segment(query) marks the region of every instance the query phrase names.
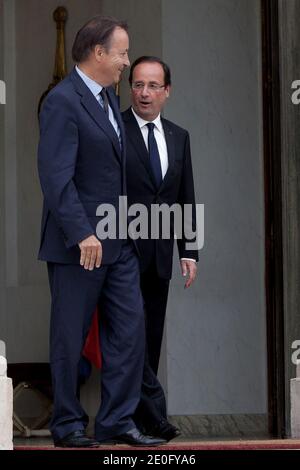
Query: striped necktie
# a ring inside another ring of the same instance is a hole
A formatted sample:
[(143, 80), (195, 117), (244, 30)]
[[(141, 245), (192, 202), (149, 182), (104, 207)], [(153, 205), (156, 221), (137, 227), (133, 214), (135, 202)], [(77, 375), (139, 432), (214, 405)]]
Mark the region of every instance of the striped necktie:
[(109, 104), (106, 89), (104, 88), (103, 87), (100, 93), (101, 97), (102, 97), (103, 105), (102, 104), (104, 112), (108, 115), (109, 113)]

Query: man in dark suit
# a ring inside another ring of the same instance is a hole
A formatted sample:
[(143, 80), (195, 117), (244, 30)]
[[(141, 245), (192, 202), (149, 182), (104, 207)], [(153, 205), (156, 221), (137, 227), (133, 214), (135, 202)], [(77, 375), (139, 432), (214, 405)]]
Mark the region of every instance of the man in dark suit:
[[(196, 225), (194, 188), (190, 149), (189, 135), (187, 131), (167, 120), (162, 118), (160, 114), (166, 100), (169, 96), (171, 83), (170, 68), (158, 57), (143, 56), (136, 60), (131, 67), (129, 79), (131, 90), (132, 107), (122, 113), (127, 139), (127, 189), (129, 205), (140, 203), (145, 205), (150, 213), (152, 204), (165, 204), (169, 206), (178, 203), (183, 211), (186, 204), (192, 206), (192, 221), (191, 228), (195, 233)], [(146, 314), (146, 334), (148, 349), (148, 360), (145, 367), (142, 391), (142, 398), (136, 414), (137, 421), (142, 423), (147, 432), (170, 439), (178, 435), (178, 431), (167, 422), (164, 392), (155, 376), (158, 369), (169, 287), (172, 271), (174, 228), (172, 224), (170, 239), (163, 239), (160, 233), (159, 239), (136, 239), (140, 254), (141, 286)], [(182, 274), (188, 278), (185, 283), (186, 288), (190, 287), (196, 277), (198, 254), (197, 249), (189, 250), (186, 244), (192, 240), (185, 239), (183, 230), (183, 237), (177, 241)]]
[[(51, 311), (50, 358), (53, 383), (54, 407), (51, 424), (51, 430), (55, 445), (62, 447), (93, 447), (106, 440), (137, 445), (156, 445), (165, 441), (145, 436), (137, 429), (132, 418), (140, 398), (145, 345), (143, 305), (139, 285), (138, 261), (132, 241), (117, 239), (98, 239), (96, 235), (99, 219), (96, 215), (97, 207), (103, 203), (109, 204), (118, 211), (119, 195), (126, 195), (125, 164), (125, 141), (124, 130), (115, 95), (110, 86), (119, 81), (122, 70), (129, 65), (128, 52), (129, 43), (126, 23), (110, 18), (95, 17), (82, 27), (75, 39), (72, 52), (76, 65), (71, 74), (52, 90), (45, 101), (40, 118), (40, 139), (38, 155), (39, 173), (44, 199), (41, 240), (39, 259), (47, 261), (52, 302)], [(97, 303), (101, 303), (101, 326), (100, 330), (103, 361), (101, 379), (101, 404), (95, 422), (95, 441), (85, 434), (88, 418), (76, 396), (79, 363), (83, 347)]]

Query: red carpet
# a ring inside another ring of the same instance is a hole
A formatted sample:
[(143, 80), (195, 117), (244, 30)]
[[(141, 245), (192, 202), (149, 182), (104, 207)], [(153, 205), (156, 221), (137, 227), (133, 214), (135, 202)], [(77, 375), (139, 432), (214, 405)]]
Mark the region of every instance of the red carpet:
[[(186, 442), (178, 441), (154, 448), (150, 448), (153, 450), (168, 451), (189, 450), (208, 450), (212, 451), (217, 450), (276, 450), (300, 449), (300, 440), (286, 439), (284, 440), (250, 440), (228, 441), (194, 441)], [(133, 447), (125, 445), (116, 445), (104, 446), (94, 449), (75, 449), (78, 450), (90, 451), (97, 450), (138, 450), (151, 449), (148, 447)], [(17, 445), (13, 448), (16, 450), (70, 450), (68, 449), (55, 448), (51, 445), (47, 446), (31, 445)]]

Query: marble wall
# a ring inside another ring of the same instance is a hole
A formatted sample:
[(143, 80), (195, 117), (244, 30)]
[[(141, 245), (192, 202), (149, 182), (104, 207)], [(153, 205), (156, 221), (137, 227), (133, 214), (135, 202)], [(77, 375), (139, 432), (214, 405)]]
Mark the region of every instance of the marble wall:
[(264, 276), (264, 214), (261, 58), (260, 25), (260, 2), (244, 0), (189, 0), (185, 2), (178, 0), (163, 0), (162, 5), (163, 57), (171, 67), (173, 75), (172, 94), (164, 115), (190, 130), (197, 198), (197, 202), (205, 204), (205, 244), (200, 253), (198, 280), (190, 290), (184, 291), (175, 252), (174, 277), (171, 289), (167, 323), (167, 383), (169, 414), (194, 414), (267, 413), (267, 370), (265, 293)]

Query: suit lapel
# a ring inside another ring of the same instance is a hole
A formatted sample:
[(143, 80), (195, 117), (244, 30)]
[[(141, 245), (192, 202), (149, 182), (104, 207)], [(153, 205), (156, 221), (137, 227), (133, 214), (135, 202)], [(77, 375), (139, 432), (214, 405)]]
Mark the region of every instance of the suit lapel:
[[(119, 142), (118, 137), (113, 127), (101, 106), (93, 95), (89, 89), (82, 80), (77, 73), (74, 68), (71, 74), (71, 78), (75, 86), (76, 91), (81, 95), (81, 103), (88, 113), (96, 123), (105, 133), (109, 137), (113, 144), (115, 150), (120, 160), (121, 158), (121, 150)], [(116, 118), (118, 117), (118, 113), (113, 109)]]
[(167, 184), (170, 177), (171, 176), (174, 165), (175, 159), (175, 146), (174, 135), (172, 130), (168, 124), (165, 119), (162, 118), (161, 120), (164, 131), (167, 148), (168, 156), (168, 168), (165, 176), (161, 184), (160, 189), (160, 190)]
[(149, 154), (145, 145), (144, 139), (142, 133), (138, 124), (130, 108), (123, 115), (123, 119), (126, 127), (126, 131), (127, 139), (131, 141), (132, 146), (136, 149), (137, 154), (140, 159), (145, 167), (149, 175), (151, 181), (156, 188), (155, 182), (150, 163)]
[(84, 95), (81, 100), (82, 105), (84, 106), (86, 110), (98, 125), (106, 134), (112, 142), (116, 152), (119, 158), (121, 158), (121, 150), (117, 135), (113, 127), (105, 113), (102, 109), (100, 104), (97, 101), (93, 95), (89, 92)]

